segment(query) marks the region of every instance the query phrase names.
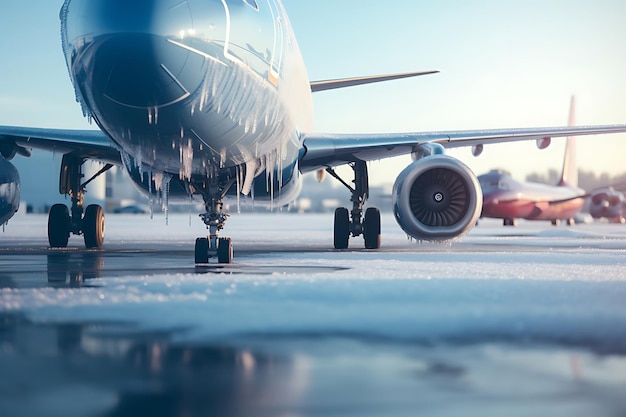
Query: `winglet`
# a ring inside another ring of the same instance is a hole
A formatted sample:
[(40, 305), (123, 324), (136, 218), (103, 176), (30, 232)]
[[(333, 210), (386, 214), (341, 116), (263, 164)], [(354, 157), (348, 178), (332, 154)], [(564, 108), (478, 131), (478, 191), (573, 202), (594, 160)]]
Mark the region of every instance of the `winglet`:
[(310, 82), (311, 91), (315, 92), (348, 87), (379, 82), (399, 79), (412, 77), (432, 74), (440, 72), (439, 70), (428, 70), (430, 71), (411, 72), (392, 74), (371, 76), (347, 78)]

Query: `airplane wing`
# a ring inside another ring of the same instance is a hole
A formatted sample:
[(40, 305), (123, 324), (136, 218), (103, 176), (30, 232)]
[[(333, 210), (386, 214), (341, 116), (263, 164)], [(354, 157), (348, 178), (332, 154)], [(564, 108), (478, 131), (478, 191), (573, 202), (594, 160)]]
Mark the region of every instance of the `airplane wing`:
[(76, 130), (35, 128), (0, 126), (0, 153), (9, 159), (17, 153), (24, 156), (29, 156), (31, 148), (42, 149), (63, 154), (71, 152), (79, 156), (117, 165), (121, 164), (121, 158), (120, 153), (113, 141), (100, 130)]
[(379, 82), (432, 74), (440, 72), (439, 70), (427, 70), (429, 71), (411, 72), (371, 76), (355, 77), (349, 78), (335, 79), (320, 81), (315, 81), (310, 83), (312, 93), (315, 92), (348, 87)]
[(365, 161), (376, 160), (402, 155), (422, 152), (422, 148), (431, 144), (437, 144), (447, 148), (452, 148), (528, 140), (543, 141), (555, 137), (561, 137), (585, 135), (591, 135), (626, 132), (626, 125), (611, 125), (539, 128), (478, 130), (406, 133), (390, 134), (304, 134), (304, 144), (305, 152), (300, 161), (300, 168), (302, 172), (307, 172), (340, 165), (359, 160)]

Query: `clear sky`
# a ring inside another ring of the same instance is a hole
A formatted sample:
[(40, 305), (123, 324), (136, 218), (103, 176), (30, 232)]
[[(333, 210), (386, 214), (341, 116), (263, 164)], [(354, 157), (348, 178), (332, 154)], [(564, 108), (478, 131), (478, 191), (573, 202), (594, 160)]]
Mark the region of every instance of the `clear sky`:
[[(419, 78), (314, 94), (316, 132), (385, 132), (522, 127), (560, 126), (566, 124), (570, 96), (575, 94), (577, 102), (577, 125), (626, 123), (626, 3), (622, 0), (475, 0), (434, 0), (430, 1), (398, 0), (379, 2), (365, 0), (284, 0), (312, 80), (417, 70), (440, 69), (442, 73)], [(84, 119), (74, 97), (61, 51), (58, 12), (63, 0), (21, 0), (0, 3), (0, 124), (68, 128), (95, 128)], [(471, 157), (469, 149), (454, 150), (451, 154), (466, 162), (478, 175), (494, 167), (505, 167), (520, 179), (530, 172), (561, 168), (563, 142), (556, 139), (549, 149), (540, 152), (532, 142), (488, 146), (480, 158)], [(616, 174), (626, 171), (626, 134), (580, 138), (578, 143), (579, 165), (584, 169)], [(411, 159), (407, 157), (372, 164), (371, 183), (392, 182), (396, 175)]]

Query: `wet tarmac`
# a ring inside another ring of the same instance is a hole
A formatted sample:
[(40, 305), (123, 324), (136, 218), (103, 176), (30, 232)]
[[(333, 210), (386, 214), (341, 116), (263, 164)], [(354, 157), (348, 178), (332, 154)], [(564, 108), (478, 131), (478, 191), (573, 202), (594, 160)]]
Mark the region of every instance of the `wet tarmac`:
[(409, 243), (388, 215), (383, 220), (383, 250), (330, 250), (331, 216), (247, 215), (232, 219), (236, 262), (232, 265), (193, 265), (193, 240), (199, 230), (187, 216), (150, 220), (145, 217), (107, 216), (107, 242), (103, 250), (84, 250), (79, 238), (72, 238), (68, 250), (47, 249), (44, 216), (25, 216), (9, 223), (0, 241), (0, 416), (339, 416), (480, 415), (622, 416), (626, 414), (626, 233), (623, 225), (584, 225), (570, 229), (531, 224), (507, 230), (494, 223), (480, 225), (462, 241), (447, 245)]

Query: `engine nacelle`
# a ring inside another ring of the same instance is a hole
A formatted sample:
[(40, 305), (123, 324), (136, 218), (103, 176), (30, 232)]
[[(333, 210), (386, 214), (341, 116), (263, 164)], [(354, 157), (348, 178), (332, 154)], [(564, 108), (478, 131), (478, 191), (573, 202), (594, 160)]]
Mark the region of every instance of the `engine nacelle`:
[(395, 216), (398, 223), (407, 234), (418, 240), (448, 240), (466, 233), (475, 225), (482, 208), (482, 192), (476, 176), (465, 164), (455, 158), (444, 155), (435, 155), (415, 161), (402, 171), (397, 178), (394, 185), (392, 195)]
[(593, 218), (606, 218), (610, 219), (617, 218), (624, 216), (626, 204), (626, 198), (622, 192), (614, 190), (613, 188), (606, 188), (604, 189), (596, 190), (591, 196), (589, 206), (589, 212)]
[(19, 174), (14, 165), (1, 156), (0, 157), (0, 225), (5, 223), (18, 211), (20, 200), (20, 181)]

